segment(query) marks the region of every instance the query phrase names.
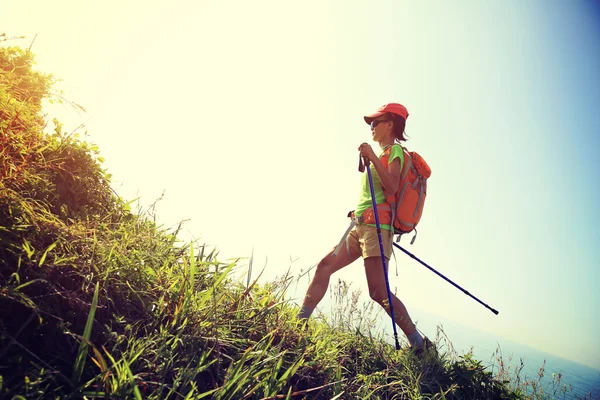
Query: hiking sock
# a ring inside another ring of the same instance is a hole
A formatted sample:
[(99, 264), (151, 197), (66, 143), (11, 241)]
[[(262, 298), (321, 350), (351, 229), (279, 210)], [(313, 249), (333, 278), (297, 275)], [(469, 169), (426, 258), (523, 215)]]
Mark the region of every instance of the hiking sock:
[(301, 309), (297, 315), (297, 319), (308, 319), (311, 315), (314, 310), (305, 306), (306, 305), (302, 305)]
[(411, 345), (411, 347), (415, 348), (419, 348), (423, 346), (423, 338), (416, 328), (414, 332), (410, 335), (406, 335)]

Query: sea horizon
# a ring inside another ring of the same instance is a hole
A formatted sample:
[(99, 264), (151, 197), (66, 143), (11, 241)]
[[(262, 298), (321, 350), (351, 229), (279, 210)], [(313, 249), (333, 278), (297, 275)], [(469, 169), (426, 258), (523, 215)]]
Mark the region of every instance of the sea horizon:
[[(432, 338), (436, 336), (439, 325), (458, 355), (463, 355), (471, 350), (475, 359), (479, 360), (487, 367), (495, 366), (492, 370), (494, 374), (498, 371), (497, 350), (511, 371), (523, 361), (523, 367), (519, 375), (521, 381), (537, 380), (540, 369), (544, 364), (544, 374), (540, 381), (541, 386), (547, 391), (551, 388), (553, 374), (557, 377), (561, 373), (560, 388), (565, 384), (573, 388), (567, 392), (565, 398), (574, 399), (592, 395), (591, 399), (600, 399), (600, 369), (563, 357), (481, 330), (450, 320), (444, 317), (432, 314), (419, 310), (415, 310), (415, 322), (419, 330)], [(392, 341), (392, 329), (389, 317), (385, 316), (379, 321), (386, 334), (386, 338)], [(513, 379), (513, 373), (509, 375)]]

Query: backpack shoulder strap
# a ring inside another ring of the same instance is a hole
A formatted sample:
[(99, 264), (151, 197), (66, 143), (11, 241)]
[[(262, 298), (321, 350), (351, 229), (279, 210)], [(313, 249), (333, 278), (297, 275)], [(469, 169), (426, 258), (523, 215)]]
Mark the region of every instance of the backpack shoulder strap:
[[(400, 144), (396, 143), (394, 143), (386, 148), (383, 153), (381, 157), (381, 160), (384, 165), (388, 166), (389, 164), (389, 158), (392, 150), (394, 146), (400, 146), (404, 153), (406, 153), (405, 149)], [(406, 156), (403, 157), (406, 158)]]
[(411, 169), (413, 162), (412, 158), (412, 154), (407, 149), (403, 147), (404, 159), (404, 164), (401, 173), (401, 179), (400, 177), (401, 182), (405, 180), (410, 169)]

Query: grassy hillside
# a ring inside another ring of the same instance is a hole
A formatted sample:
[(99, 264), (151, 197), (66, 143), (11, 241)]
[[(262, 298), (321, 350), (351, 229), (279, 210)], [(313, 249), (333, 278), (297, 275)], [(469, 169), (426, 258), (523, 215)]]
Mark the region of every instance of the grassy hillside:
[[(77, 132), (63, 132), (60, 122), (53, 120), (53, 133), (43, 133), (49, 118), (42, 113), (42, 98), (61, 101), (60, 93), (52, 93), (53, 77), (33, 71), (33, 54), (16, 47), (0, 47), (0, 398), (31, 399), (77, 398), (214, 399), (364, 398), (401, 399), (435, 398), (460, 399), (524, 398), (522, 382), (508, 382), (509, 369), (500, 364), (495, 376), (469, 355), (457, 356), (448, 340), (438, 337), (439, 356), (431, 354), (420, 360), (405, 348), (399, 351), (369, 330), (374, 317), (368, 308), (361, 308), (342, 281), (335, 289), (339, 307), (331, 318), (311, 320), (306, 326), (295, 321), (296, 307), (287, 300), (286, 290), (295, 278), (288, 275), (268, 284), (259, 285), (249, 277), (245, 282), (231, 279), (231, 272), (246, 266), (245, 262), (221, 263), (216, 252), (196, 243), (178, 243), (176, 230), (171, 232), (155, 224), (153, 215), (135, 211), (110, 188), (110, 176), (102, 167), (97, 148), (77, 137)], [(532, 398), (544, 398), (543, 390), (533, 382), (528, 384)], [(558, 384), (553, 387), (556, 397), (565, 389)]]

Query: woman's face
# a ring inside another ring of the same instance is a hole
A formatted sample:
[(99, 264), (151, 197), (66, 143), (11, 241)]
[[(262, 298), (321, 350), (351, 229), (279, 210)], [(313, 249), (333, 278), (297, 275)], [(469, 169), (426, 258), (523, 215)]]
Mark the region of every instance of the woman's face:
[(392, 121), (385, 116), (381, 116), (374, 119), (371, 123), (372, 136), (374, 141), (379, 142), (385, 137), (390, 130), (392, 125)]

